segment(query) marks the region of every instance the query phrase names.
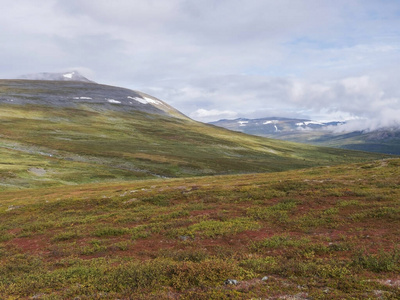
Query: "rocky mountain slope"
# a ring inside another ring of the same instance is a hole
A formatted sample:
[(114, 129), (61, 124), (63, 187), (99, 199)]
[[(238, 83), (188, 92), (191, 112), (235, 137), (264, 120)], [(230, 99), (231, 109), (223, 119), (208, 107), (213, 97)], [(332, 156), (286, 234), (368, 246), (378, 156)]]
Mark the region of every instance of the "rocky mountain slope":
[(168, 115), (185, 118), (182, 114), (164, 102), (149, 95), (140, 92), (122, 88), (81, 81), (73, 81), (15, 80), (0, 80), (0, 103), (5, 104), (22, 105), (27, 105), (44, 106), (56, 108), (71, 108), (96, 111), (144, 112), (153, 114)]

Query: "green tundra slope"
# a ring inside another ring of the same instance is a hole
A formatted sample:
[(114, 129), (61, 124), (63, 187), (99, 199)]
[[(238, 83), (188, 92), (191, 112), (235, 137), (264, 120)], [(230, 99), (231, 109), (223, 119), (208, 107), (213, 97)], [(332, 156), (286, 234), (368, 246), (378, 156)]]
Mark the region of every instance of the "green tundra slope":
[(311, 146), (251, 136), (196, 122), (186, 117), (165, 103), (148, 95), (135, 91), (92, 83), (51, 81), (3, 80), (0, 83), (0, 189), (47, 186), (106, 181), (141, 179), (163, 177), (185, 177), (189, 176), (259, 172), (270, 172), (324, 165), (332, 165), (383, 158), (383, 155)]

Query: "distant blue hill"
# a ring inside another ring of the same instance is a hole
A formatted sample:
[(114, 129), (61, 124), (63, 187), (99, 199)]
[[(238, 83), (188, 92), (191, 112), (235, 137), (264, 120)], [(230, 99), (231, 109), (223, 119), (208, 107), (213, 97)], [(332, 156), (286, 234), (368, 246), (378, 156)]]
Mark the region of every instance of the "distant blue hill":
[(274, 117), (268, 117), (268, 118), (250, 119), (241, 118), (232, 120), (225, 119), (209, 123), (216, 126), (223, 127), (232, 130), (254, 135), (283, 140), (309, 144), (355, 150), (382, 153), (400, 155), (400, 128), (383, 128), (372, 131), (363, 131), (345, 132), (338, 133), (334, 130), (337, 126), (345, 124), (345, 122), (336, 121), (328, 122), (321, 122), (305, 119), (301, 119)]

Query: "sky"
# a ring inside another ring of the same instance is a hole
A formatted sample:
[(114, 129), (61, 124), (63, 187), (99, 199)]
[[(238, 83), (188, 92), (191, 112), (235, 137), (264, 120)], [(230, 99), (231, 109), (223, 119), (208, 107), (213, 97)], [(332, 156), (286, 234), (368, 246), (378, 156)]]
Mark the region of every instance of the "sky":
[(166, 102), (195, 120), (207, 122), (219, 119), (277, 117), (309, 118), (315, 120), (353, 120), (347, 124), (354, 129), (374, 129), (386, 126), (400, 125), (400, 0), (200, 0), (20, 0), (0, 0), (2, 15), (0, 19), (0, 78), (15, 78), (21, 75), (42, 72), (58, 72), (76, 70), (90, 79), (100, 83), (124, 87), (145, 92)]

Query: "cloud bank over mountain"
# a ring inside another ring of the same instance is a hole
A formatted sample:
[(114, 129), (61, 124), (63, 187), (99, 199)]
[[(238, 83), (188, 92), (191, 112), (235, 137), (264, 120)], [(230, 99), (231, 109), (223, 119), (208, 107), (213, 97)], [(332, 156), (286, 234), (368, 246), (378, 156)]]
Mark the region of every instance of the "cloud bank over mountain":
[(400, 59), (400, 5), (399, 1), (348, 0), (328, 1), (310, 0), (290, 1), (257, 0), (241, 1), (193, 1), (189, 0), (149, 1), (62, 0), (20, 1), (4, 0), (0, 22), (0, 41), (3, 45), (0, 51), (0, 78), (10, 78), (29, 73), (76, 70), (93, 81), (141, 90), (162, 99), (193, 118), (204, 121), (235, 117), (262, 117), (275, 115), (316, 119), (354, 119), (354, 126), (372, 128), (395, 124), (400, 111), (400, 98), (397, 80), (400, 76), (400, 71), (396, 64)]

